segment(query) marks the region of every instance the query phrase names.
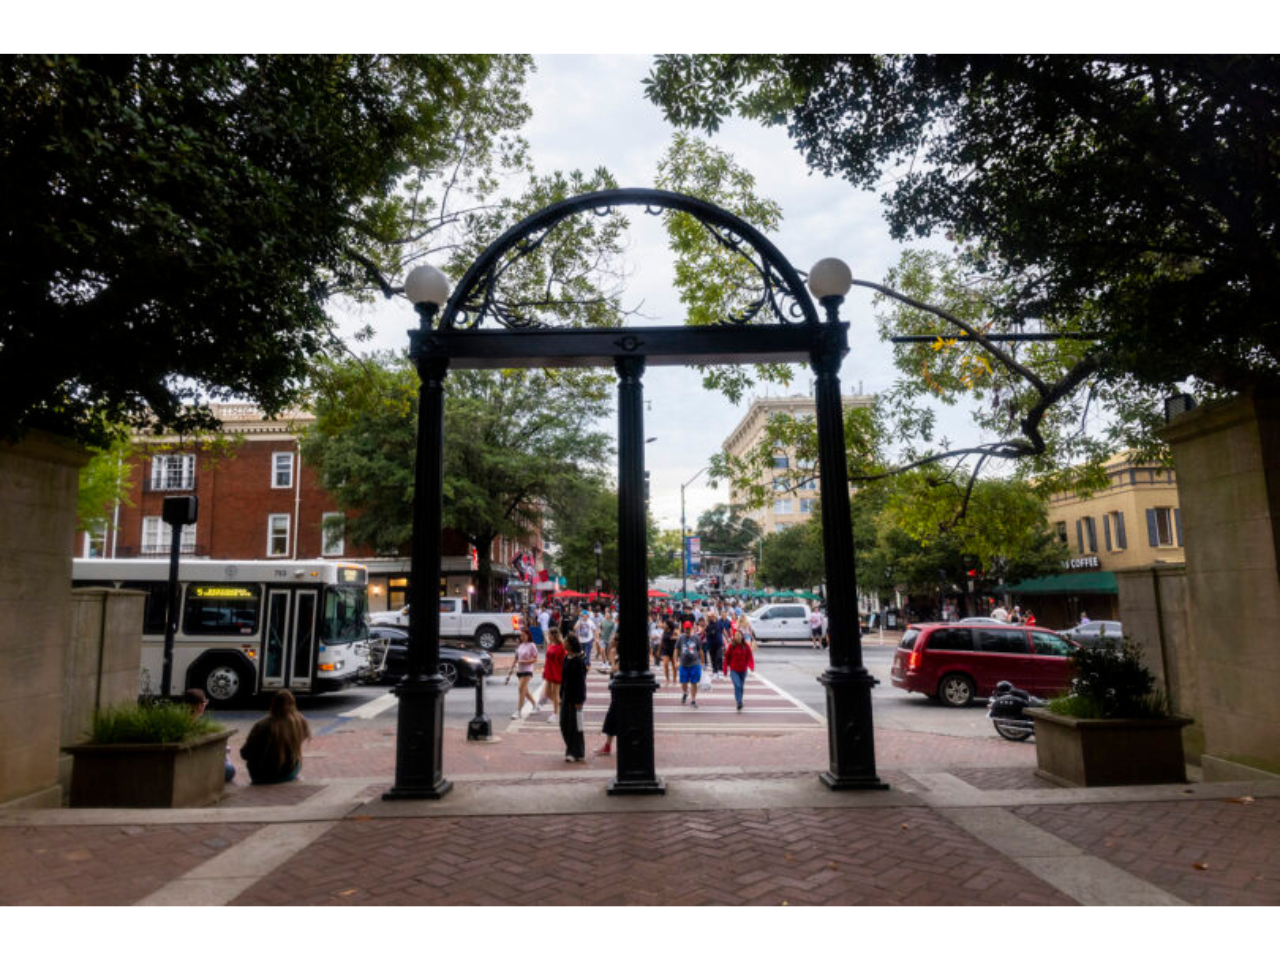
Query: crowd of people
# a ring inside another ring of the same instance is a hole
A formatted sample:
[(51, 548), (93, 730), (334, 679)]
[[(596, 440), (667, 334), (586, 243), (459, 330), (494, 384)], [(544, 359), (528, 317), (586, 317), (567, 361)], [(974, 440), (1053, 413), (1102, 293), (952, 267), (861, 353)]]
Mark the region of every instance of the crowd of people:
[[(541, 695), (529, 693), (540, 652), (531, 627), (523, 627), (507, 680), (515, 676), (521, 688), (513, 720), (547, 710), (547, 722), (559, 724), (565, 743), (567, 763), (585, 760), (585, 728), (583, 710), (587, 695), (586, 679), (595, 659), (595, 670), (612, 675), (619, 670), (619, 633), (616, 607), (606, 603), (575, 604), (551, 599), (526, 619), (535, 624), (544, 646)], [(698, 690), (707, 671), (709, 683), (722, 676), (732, 681), (737, 711), (744, 708), (745, 677), (755, 669), (755, 640), (744, 609), (734, 603), (704, 601), (699, 604), (658, 601), (650, 605), (647, 621), (648, 657), (660, 684), (681, 685), (681, 703), (696, 710)], [(611, 702), (601, 730), (606, 740), (595, 754), (610, 756), (617, 731), (615, 712)], [(531, 708), (526, 715), (522, 709), (527, 702)]]

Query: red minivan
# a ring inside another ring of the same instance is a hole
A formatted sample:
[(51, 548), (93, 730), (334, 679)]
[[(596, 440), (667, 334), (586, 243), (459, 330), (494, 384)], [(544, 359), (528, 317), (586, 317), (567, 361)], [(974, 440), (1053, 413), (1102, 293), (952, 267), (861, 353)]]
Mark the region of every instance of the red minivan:
[(955, 707), (967, 706), (975, 698), (988, 698), (998, 682), (1006, 680), (1037, 696), (1053, 696), (1068, 688), (1073, 668), (1069, 657), (1078, 644), (1046, 629), (1015, 624), (976, 624), (934, 623), (909, 625), (895, 653), (891, 676), (892, 685), (913, 692), (920, 692)]

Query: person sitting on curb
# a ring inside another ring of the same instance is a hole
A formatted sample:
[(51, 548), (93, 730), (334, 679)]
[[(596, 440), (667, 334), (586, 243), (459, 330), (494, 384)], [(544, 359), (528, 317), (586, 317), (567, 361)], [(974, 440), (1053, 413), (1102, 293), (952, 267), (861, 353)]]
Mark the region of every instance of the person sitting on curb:
[(310, 726), (297, 709), (295, 698), (289, 690), (278, 690), (274, 696), (269, 707), (269, 715), (255, 723), (240, 751), (240, 756), (245, 759), (252, 784), (271, 784), (289, 782), (298, 779), (301, 767), (303, 743), (311, 737)]
[[(197, 718), (203, 715), (207, 708), (208, 700), (203, 690), (195, 688), (185, 691), (182, 700), (190, 709), (193, 717)], [(230, 783), (235, 777), (236, 769), (229, 759), (224, 761), (224, 782)], [(231, 747), (227, 746), (226, 752), (229, 757)]]

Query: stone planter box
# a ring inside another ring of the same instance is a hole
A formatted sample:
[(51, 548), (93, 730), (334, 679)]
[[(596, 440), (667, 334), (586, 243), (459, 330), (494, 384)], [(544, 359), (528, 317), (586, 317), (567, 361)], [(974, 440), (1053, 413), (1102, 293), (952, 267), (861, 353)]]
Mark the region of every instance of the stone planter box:
[(220, 799), (224, 787), (226, 744), (233, 731), (229, 729), (179, 744), (83, 744), (65, 748), (73, 757), (70, 802), (71, 807), (193, 807), (206, 805)]
[(1194, 721), (1183, 717), (1135, 720), (1117, 719), (1083, 719), (1054, 714), (1045, 709), (1029, 709), (1024, 713), (1033, 719), (1037, 754), (1037, 776), (1061, 786), (1107, 786), (1187, 782), (1181, 729)]

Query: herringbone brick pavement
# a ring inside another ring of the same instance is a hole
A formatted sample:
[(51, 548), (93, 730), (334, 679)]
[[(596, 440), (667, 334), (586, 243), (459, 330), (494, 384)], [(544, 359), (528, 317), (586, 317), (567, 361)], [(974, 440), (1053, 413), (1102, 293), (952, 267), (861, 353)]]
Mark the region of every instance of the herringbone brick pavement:
[(219, 824), (215, 825), (20, 827), (0, 828), (0, 905), (129, 905), (237, 843), (260, 828), (253, 824)]
[(926, 808), (689, 812), (657, 814), (397, 819), (361, 819), (340, 823), (323, 839), (244, 892), (235, 904), (612, 905), (897, 905), (1068, 904), (1065, 896)]
[(1214, 905), (1275, 905), (1280, 903), (1280, 799), (1266, 798), (1250, 802), (1244, 798), (1227, 800), (1030, 807), (1017, 807), (1013, 811), (1027, 821), (1193, 904)]
[(1032, 766), (1019, 766), (984, 768), (959, 768), (949, 772), (973, 786), (983, 791), (1034, 789), (1054, 789), (1056, 785), (1035, 775), (1034, 763)]

